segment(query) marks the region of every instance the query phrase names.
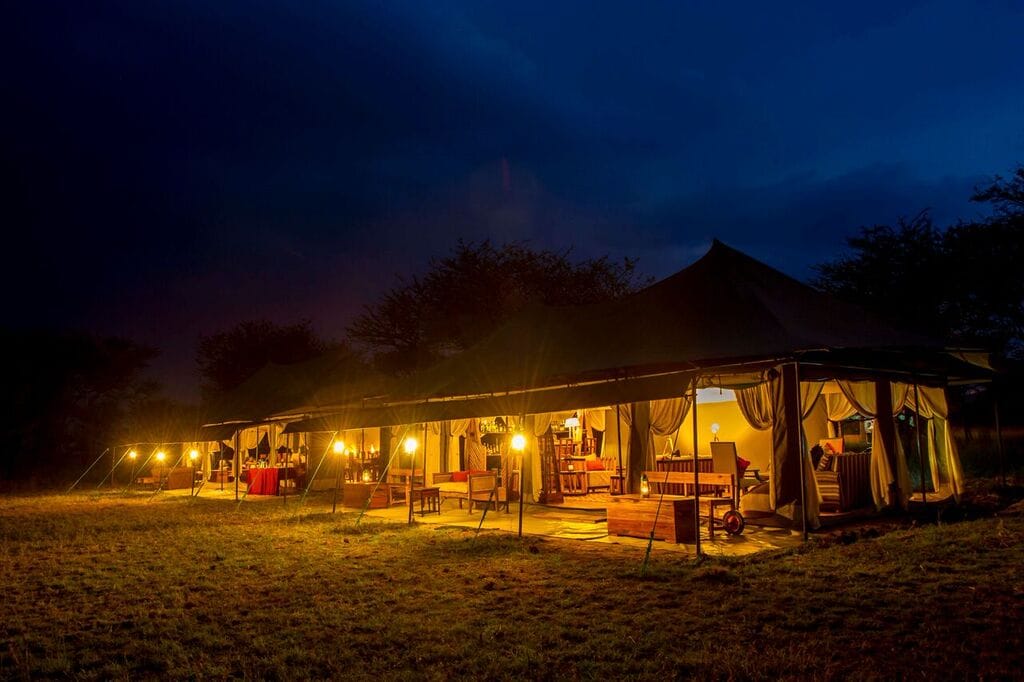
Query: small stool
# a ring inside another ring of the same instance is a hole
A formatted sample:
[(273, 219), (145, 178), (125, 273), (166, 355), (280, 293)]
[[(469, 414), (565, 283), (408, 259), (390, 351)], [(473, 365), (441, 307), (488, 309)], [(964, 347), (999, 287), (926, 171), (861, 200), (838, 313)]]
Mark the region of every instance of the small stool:
[(414, 495), (418, 495), (420, 502), (420, 508), (417, 513), (422, 516), (428, 513), (436, 513), (440, 515), (440, 505), (439, 488), (435, 487), (428, 487), (426, 488), (418, 488), (413, 491)]

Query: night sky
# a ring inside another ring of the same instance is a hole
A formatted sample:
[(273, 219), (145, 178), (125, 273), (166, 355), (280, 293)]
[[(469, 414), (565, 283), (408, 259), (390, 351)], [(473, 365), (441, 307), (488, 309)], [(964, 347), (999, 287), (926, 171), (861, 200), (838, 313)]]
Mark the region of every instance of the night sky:
[(835, 256), (858, 226), (890, 222), (930, 207), (938, 225), (980, 214), (967, 200), (973, 186), (1024, 161), (1024, 4), (1015, 1), (804, 3), (717, 3), (497, 2), (133, 2), (18, 2), (5, 10), (3, 153), (7, 266), (3, 270), (7, 325), (60, 325), (131, 337), (165, 350), (155, 369), (177, 397), (193, 397), (195, 337), (261, 316), (287, 323), (310, 317), (323, 334), (337, 339), (362, 304), (451, 248), (457, 238), (521, 240), (586, 256), (638, 256), (642, 271), (659, 277), (678, 271), (718, 238), (801, 279), (811, 275), (810, 265)]

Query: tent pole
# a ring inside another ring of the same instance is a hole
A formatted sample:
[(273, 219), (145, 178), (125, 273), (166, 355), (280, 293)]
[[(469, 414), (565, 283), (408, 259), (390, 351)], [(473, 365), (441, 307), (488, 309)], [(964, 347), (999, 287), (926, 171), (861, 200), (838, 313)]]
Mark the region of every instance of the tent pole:
[(65, 494), (69, 493), (74, 489), (96, 464), (98, 464), (105, 454), (106, 454), (107, 450), (104, 450), (100, 455), (83, 473), (68, 489)]
[(615, 435), (619, 441), (619, 470), (615, 472), (619, 477), (619, 494), (626, 492), (626, 473), (622, 466), (622, 403), (615, 403)]
[(919, 397), (919, 389), (915, 378), (914, 388), (915, 434), (915, 446), (918, 457), (921, 481), (920, 486), (923, 504), (927, 504), (925, 480), (924, 455), (921, 446), (921, 419)]
[[(523, 509), (525, 501), (524, 488), (524, 475), (525, 473), (524, 460), (525, 449), (520, 451), (520, 457), (518, 479), (519, 512), (518, 517), (518, 536), (522, 539), (523, 517)], [(520, 417), (520, 431), (525, 432), (525, 413)]]
[(806, 502), (806, 482), (805, 463), (806, 451), (802, 424), (803, 418), (802, 393), (800, 386), (799, 375), (799, 363), (794, 362), (794, 379), (796, 387), (797, 405), (797, 423), (796, 425), (800, 447), (800, 457), (799, 462), (800, 482), (802, 535), (805, 543), (808, 539), (807, 517)]
[[(700, 510), (699, 505), (700, 499), (698, 448), (699, 442), (697, 414), (697, 396), (699, 376), (695, 375), (692, 381), (692, 400), (691, 411), (693, 423), (692, 433), (693, 437), (693, 458), (694, 480), (694, 512), (695, 534), (695, 549), (698, 560), (702, 554), (700, 532)], [(713, 523), (711, 506), (709, 508), (709, 534)]]
[[(341, 452), (336, 460), (337, 466), (336, 481), (333, 493), (332, 510), (332, 514), (336, 513), (338, 491), (339, 491), (343, 467), (342, 464), (345, 453)], [(337, 443), (337, 431), (335, 433), (334, 443)], [(332, 451), (333, 449), (333, 442), (332, 444)]]
[[(1004, 451), (1004, 447), (1002, 435), (999, 405), (994, 383), (992, 389), (994, 416), (994, 422), (996, 433), (997, 447), (1001, 484), (1005, 488), (1007, 484)], [(948, 422), (945, 428), (950, 429)]]
[(235, 431), (235, 446), (236, 444), (232, 465), (232, 469), (234, 472), (234, 492), (235, 502), (238, 502), (239, 488), (239, 482), (241, 470), (241, 452), (240, 439), (241, 429)]

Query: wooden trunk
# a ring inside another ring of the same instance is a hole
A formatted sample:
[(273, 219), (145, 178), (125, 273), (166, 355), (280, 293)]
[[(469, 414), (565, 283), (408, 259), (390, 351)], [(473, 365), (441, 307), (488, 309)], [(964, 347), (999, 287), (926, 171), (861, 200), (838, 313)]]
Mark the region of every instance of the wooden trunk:
[(613, 497), (607, 511), (608, 534), (613, 535), (621, 535), (646, 539), (650, 537), (653, 525), (655, 539), (670, 541), (678, 543), (693, 543), (695, 538), (693, 498), (665, 496), (658, 511), (659, 497), (643, 498), (637, 495), (622, 495)]

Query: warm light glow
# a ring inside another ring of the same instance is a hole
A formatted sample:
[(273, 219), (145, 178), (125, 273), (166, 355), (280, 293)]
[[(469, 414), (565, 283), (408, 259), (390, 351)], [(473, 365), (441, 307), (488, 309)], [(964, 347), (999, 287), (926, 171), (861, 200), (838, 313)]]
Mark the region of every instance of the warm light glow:
[(335, 440), (333, 446), (333, 453), (340, 455), (345, 452), (345, 443), (340, 440)]
[(166, 458), (166, 454), (162, 451), (158, 451), (156, 454), (156, 458), (159, 462), (163, 462)]
[(189, 454), (190, 459), (194, 462), (194, 461), (198, 459), (200, 454), (198, 450), (194, 449), (192, 449)]
[(511, 449), (517, 452), (524, 452), (526, 445), (526, 437), (521, 433), (517, 433), (512, 436), (511, 442)]
[(404, 447), (405, 453), (411, 455), (415, 453), (419, 445), (417, 439), (411, 436), (405, 440)]
[(570, 417), (565, 420), (565, 426), (569, 428), (575, 428), (580, 425), (580, 421), (578, 417)]
[(371, 444), (369, 451), (371, 455), (371, 456), (375, 454), (375, 447), (372, 445)]
[(365, 469), (362, 473), (362, 481), (365, 482), (370, 482), (371, 480), (371, 474), (369, 469)]
[(640, 481), (640, 493), (642, 497), (646, 498), (650, 496), (650, 487), (648, 479), (646, 475), (642, 475)]
[(720, 424), (716, 423), (712, 423), (710, 429), (711, 427), (711, 430), (712, 434), (716, 435), (719, 433), (720, 429)]
[(129, 459), (134, 460), (137, 458), (138, 454), (135, 450), (130, 450), (128, 454)]

